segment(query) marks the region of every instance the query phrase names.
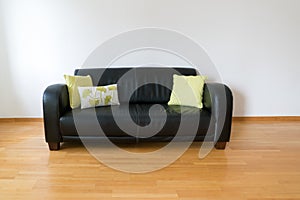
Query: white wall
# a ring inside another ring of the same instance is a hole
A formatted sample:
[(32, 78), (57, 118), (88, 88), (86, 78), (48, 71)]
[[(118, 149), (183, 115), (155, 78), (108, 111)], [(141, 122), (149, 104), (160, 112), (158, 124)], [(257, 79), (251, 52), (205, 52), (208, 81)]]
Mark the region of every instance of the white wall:
[(234, 116), (300, 115), (300, 85), (299, 81), (300, 69), (300, 1), (296, 0), (191, 0), (187, 1), (161, 0), (34, 0), (0, 0), (0, 65), (1, 69), (0, 82), (0, 117), (42, 117), (42, 107), (41, 100), (43, 91), (49, 84), (63, 82), (63, 73), (71, 74), (75, 68), (81, 65), (89, 54), (99, 45), (110, 37), (119, 33), (141, 27), (157, 27), (166, 28), (178, 31), (192, 38), (205, 48), (208, 54), (216, 65), (225, 83), (231, 87), (234, 93), (235, 103)]

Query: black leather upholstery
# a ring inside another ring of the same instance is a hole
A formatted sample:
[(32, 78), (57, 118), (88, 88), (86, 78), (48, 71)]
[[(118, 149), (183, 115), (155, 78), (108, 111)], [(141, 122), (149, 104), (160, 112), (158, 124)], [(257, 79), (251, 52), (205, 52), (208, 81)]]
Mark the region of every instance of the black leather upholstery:
[[(193, 120), (200, 110), (200, 118), (197, 134), (199, 136), (204, 136), (208, 129), (209, 124), (211, 119), (211, 115), (209, 111), (205, 109), (199, 110), (198, 108), (191, 107), (169, 106), (165, 104), (159, 104), (163, 107), (154, 113), (156, 114), (152, 117), (154, 117), (158, 119), (159, 126), (164, 127), (154, 136), (172, 136), (176, 135), (181, 119), (181, 115), (185, 115), (182, 120), (186, 120), (185, 123), (194, 123)], [(61, 131), (64, 136), (78, 136), (78, 134), (73, 117), (74, 114), (84, 116), (81, 120), (86, 120), (85, 124), (90, 130), (93, 125), (88, 121), (96, 114), (97, 118), (101, 127), (107, 136), (118, 137), (126, 137), (130, 136), (120, 129), (116, 123), (110, 106), (104, 107), (98, 107), (94, 109), (76, 109), (72, 111), (67, 111), (60, 119), (60, 123)], [(143, 127), (149, 125), (151, 120), (149, 114), (149, 109), (153, 104), (123, 104), (119, 106), (114, 106), (115, 110), (115, 117), (119, 117), (120, 120), (127, 120), (125, 111), (129, 108), (130, 115), (135, 124), (137, 125), (135, 132), (131, 132), (130, 134), (136, 137), (147, 137), (146, 133), (140, 132), (137, 126)], [(99, 136), (96, 131), (92, 133), (87, 133), (87, 136)], [(163, 120), (164, 116), (163, 113), (167, 114), (166, 124)], [(188, 136), (193, 136), (187, 129), (186, 134)], [(85, 135), (85, 133), (80, 133), (81, 136)]]
[(45, 137), (47, 142), (57, 142), (62, 141), (62, 135), (60, 129), (59, 121), (61, 116), (63, 116), (66, 111), (71, 109), (70, 108), (69, 103), (69, 98), (67, 86), (63, 84), (57, 84), (47, 87), (46, 89), (43, 96), (43, 111), (44, 123)]
[[(68, 91), (66, 85), (62, 84), (58, 84), (50, 86), (45, 90), (43, 98), (44, 124), (46, 141), (50, 143), (54, 142), (58, 143), (67, 140), (79, 138), (73, 116), (79, 114), (81, 122), (86, 127), (88, 131), (84, 132), (80, 132), (80, 137), (93, 138), (99, 137), (97, 131), (91, 129), (92, 125), (91, 118), (95, 117), (108, 138), (121, 138), (145, 140), (153, 140), (157, 139), (161, 140), (173, 138), (177, 132), (181, 120), (185, 120), (186, 124), (194, 124), (198, 114), (200, 114), (199, 124), (197, 130), (196, 140), (203, 140), (207, 133), (212, 140), (220, 142), (228, 142), (230, 138), (232, 114), (232, 95), (230, 89), (222, 83), (209, 83), (205, 84), (203, 98), (204, 109), (181, 106), (167, 106), (169, 100), (173, 83), (173, 74), (192, 75), (197, 75), (197, 70), (190, 68), (116, 68), (104, 69), (98, 68), (96, 69), (81, 69), (75, 71), (75, 75), (91, 75), (94, 85), (104, 85), (118, 83), (118, 87), (119, 99), (122, 105), (116, 106), (111, 106), (86, 109), (82, 110), (79, 108), (71, 110), (69, 103)], [(116, 116), (118, 120), (126, 123), (126, 120), (131, 120), (139, 126), (128, 134), (120, 128), (115, 122)], [(148, 134), (143, 127), (147, 127), (151, 124), (162, 128), (154, 135)], [(191, 137), (191, 132), (188, 125), (181, 137)], [(151, 107), (156, 108), (152, 114), (152, 118), (155, 122), (151, 122), (149, 111)], [(125, 113), (129, 110), (130, 117)], [(111, 114), (113, 109), (115, 115)]]
[[(94, 85), (106, 85), (116, 83), (118, 83), (118, 89), (119, 99), (121, 103), (127, 102), (134, 103), (159, 103), (163, 104), (168, 102), (170, 97), (172, 85), (173, 85), (173, 74), (184, 75), (196, 75), (196, 70), (189, 68), (173, 68), (175, 69), (167, 68), (113, 68), (103, 69), (79, 69), (75, 70), (75, 75), (91, 75)], [(133, 91), (131, 96), (130, 94), (132, 90)], [(137, 87), (140, 85), (142, 87)]]
[(208, 83), (210, 84), (205, 84), (204, 89), (203, 99), (204, 103), (204, 107), (205, 107), (210, 110), (211, 114), (214, 119), (216, 119), (215, 126), (215, 138), (218, 138), (219, 143), (220, 142), (227, 142), (230, 140), (230, 136), (232, 121), (233, 99), (231, 90), (225, 85), (224, 84), (216, 83)]

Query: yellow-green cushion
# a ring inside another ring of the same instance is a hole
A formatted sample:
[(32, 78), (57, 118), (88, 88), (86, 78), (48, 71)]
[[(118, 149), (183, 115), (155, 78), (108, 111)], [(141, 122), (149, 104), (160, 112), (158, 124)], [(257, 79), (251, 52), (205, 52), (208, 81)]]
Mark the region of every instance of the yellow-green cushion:
[(204, 107), (203, 106), (202, 101), (203, 89), (206, 78), (205, 76), (187, 76), (173, 75), (173, 86), (172, 91), (168, 105), (177, 105), (190, 106), (200, 108)]
[(93, 86), (92, 80), (90, 76), (89, 75), (85, 76), (76, 76), (64, 75), (68, 89), (69, 95), (70, 106), (72, 109), (76, 108), (80, 106), (80, 98), (78, 90), (78, 87), (91, 86)]

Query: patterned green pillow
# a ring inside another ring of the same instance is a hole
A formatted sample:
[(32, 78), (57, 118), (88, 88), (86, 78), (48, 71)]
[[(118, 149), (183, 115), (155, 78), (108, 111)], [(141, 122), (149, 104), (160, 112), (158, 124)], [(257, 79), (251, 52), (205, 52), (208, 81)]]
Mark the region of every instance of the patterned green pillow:
[(118, 93), (117, 88), (117, 84), (114, 84), (105, 86), (89, 87), (78, 87), (78, 89), (81, 101), (81, 109), (93, 107), (102, 106), (115, 105), (119, 105)]

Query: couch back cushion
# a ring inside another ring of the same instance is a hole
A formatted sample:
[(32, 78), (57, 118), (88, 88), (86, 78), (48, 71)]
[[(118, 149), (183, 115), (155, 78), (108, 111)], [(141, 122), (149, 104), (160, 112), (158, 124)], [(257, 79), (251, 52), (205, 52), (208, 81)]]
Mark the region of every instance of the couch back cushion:
[(94, 86), (100, 86), (112, 84), (118, 84), (118, 89), (119, 99), (121, 103), (127, 102), (134, 103), (166, 103), (169, 101), (172, 87), (173, 85), (173, 74), (184, 75), (197, 75), (197, 71), (193, 68), (178, 68), (156, 67), (138, 67), (136, 68), (92, 68), (88, 69), (84, 68), (75, 70), (75, 75), (91, 75)]

